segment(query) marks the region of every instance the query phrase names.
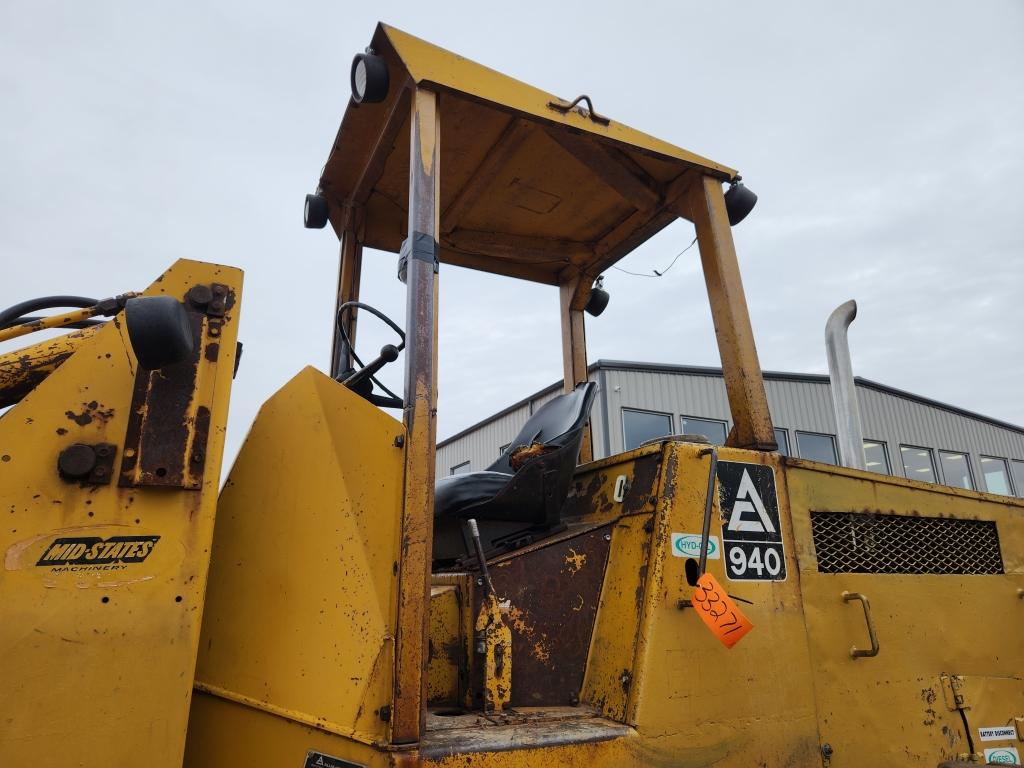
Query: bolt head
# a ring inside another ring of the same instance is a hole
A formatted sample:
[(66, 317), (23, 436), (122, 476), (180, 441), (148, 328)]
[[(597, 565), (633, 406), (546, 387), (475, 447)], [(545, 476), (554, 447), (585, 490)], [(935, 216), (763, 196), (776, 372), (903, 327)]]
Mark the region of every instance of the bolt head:
[(191, 288), (188, 293), (188, 297), (191, 303), (198, 307), (206, 307), (213, 299), (213, 293), (210, 287), (206, 285), (196, 285)]
[(97, 459), (94, 449), (88, 445), (76, 443), (61, 451), (58, 458), (58, 468), (60, 475), (68, 479), (82, 479), (88, 476), (95, 468)]

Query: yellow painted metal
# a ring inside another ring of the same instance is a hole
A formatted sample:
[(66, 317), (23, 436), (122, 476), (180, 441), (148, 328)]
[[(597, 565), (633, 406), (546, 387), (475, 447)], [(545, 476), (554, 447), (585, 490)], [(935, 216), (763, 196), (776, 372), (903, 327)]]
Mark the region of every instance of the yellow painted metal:
[(490, 593), (484, 598), (476, 620), (475, 627), (477, 642), (483, 644), (483, 662), (481, 666), (483, 675), (483, 703), (485, 712), (501, 712), (511, 699), (512, 683), (512, 640), (511, 631), (503, 618), (503, 609), (494, 593)]
[(433, 706), (458, 707), (460, 703), (460, 673), (465, 674), (466, 667), (465, 660), (462, 613), (459, 597), (459, 587), (452, 585), (436, 585), (432, 587), (429, 611), (429, 657), (427, 667), (427, 704)]
[[(0, 585), (0, 766), (27, 766), (49, 758), (69, 766), (128, 766), (142, 759), (151, 767), (180, 767), (201, 618), (233, 367), (239, 304), (225, 318), (216, 362), (201, 354), (198, 365), (209, 387), (191, 396), (203, 399), (211, 414), (202, 488), (191, 490), (69, 483), (60, 479), (55, 468), (59, 452), (75, 443), (116, 445), (116, 467), (120, 462), (132, 399), (136, 363), (120, 316), (75, 344), (75, 352), (0, 419), (0, 505), (5, 519), (0, 538), (3, 560)], [(235, 269), (179, 260), (144, 293), (183, 297), (192, 285), (217, 282), (229, 285), (240, 299), (242, 273)], [(75, 562), (37, 564), (58, 539), (90, 539)], [(109, 547), (111, 537), (122, 537), (122, 546)], [(106, 553), (108, 562), (95, 564), (96, 556)], [(131, 554), (128, 562), (112, 553)]]
[(0, 407), (5, 407), (17, 402), (54, 371), (78, 349), (84, 341), (95, 335), (97, 328), (92, 327), (72, 332), (4, 354), (0, 358)]
[[(307, 367), (263, 405), (224, 487), (211, 557), (210, 582), (196, 674), (196, 689), (234, 705), (210, 704), (192, 712), (187, 757), (189, 766), (222, 765), (219, 759), (239, 737), (229, 723), (247, 716), (264, 723), (268, 714), (291, 721), (304, 733), (310, 728), (340, 734), (363, 744), (388, 742), (397, 617), (397, 586), (404, 449), (397, 444), (403, 425), (328, 377)], [(206, 718), (222, 716), (227, 720), (207, 723)]]
[(331, 221), (340, 237), (357, 217), (361, 242), (369, 247), (395, 252), (405, 236), (406, 170), (409, 166), (407, 105), (413, 91), (428, 89), (442, 95), (444, 144), (441, 161), (439, 246), (443, 262), (556, 285), (580, 271), (592, 278), (678, 217), (672, 204), (680, 190), (701, 174), (723, 181), (735, 177), (734, 170), (613, 121), (604, 126), (576, 108), (564, 114), (548, 105), (562, 103), (558, 98), (390, 27), (379, 25), (370, 46), (388, 65), (391, 87), (384, 103), (349, 105), (318, 185), (331, 203)]
[[(397, 562), (398, 582), (398, 611), (401, 618), (396, 630), (394, 692), (391, 739), (397, 744), (418, 742), (423, 726), (426, 679), (424, 673), (428, 656), (428, 611), (430, 592), (433, 533), (437, 404), (438, 315), (438, 275), (435, 260), (410, 257), (407, 267), (407, 338), (403, 420), (406, 444), (401, 513), (401, 551)], [(417, 88), (412, 100), (411, 113), (410, 150), (408, 231), (411, 237), (427, 237), (434, 241), (438, 232), (441, 134), (438, 94)]]
[[(965, 713), (972, 728), (1005, 724), (1024, 713), (1024, 642), (1024, 616), (1016, 593), (1024, 584), (1024, 501), (790, 459), (786, 474), (794, 528), (822, 739), (834, 746), (833, 768), (871, 764), (931, 765), (971, 752), (960, 713), (944, 705), (942, 674), (964, 677), (981, 687), (991, 684), (987, 693), (967, 697), (969, 706), (983, 708), (990, 722), (978, 722), (970, 708)], [(917, 574), (819, 573), (811, 534), (810, 511), (860, 512), (990, 520), (997, 524), (1006, 574), (963, 576)], [(844, 590), (869, 596), (881, 651), (873, 658), (850, 658), (850, 647), (867, 647), (867, 630), (860, 606), (842, 601)], [(973, 733), (975, 751), (980, 753), (978, 732)]]
[(730, 408), (734, 425), (727, 444), (739, 447), (766, 450), (777, 449), (761, 371), (721, 185), (716, 179), (706, 176), (690, 187), (690, 192), (679, 201), (679, 213), (694, 221)]
[(624, 146), (642, 149), (731, 177), (735, 172), (731, 169), (615, 121), (603, 125), (591, 119), (580, 107), (564, 114), (551, 108), (549, 102), (562, 102), (560, 98), (458, 55), (388, 25), (382, 24), (377, 28), (394, 48), (414, 82), (466, 95), (482, 101), (502, 105), (508, 110), (532, 116), (579, 131), (609, 138)]
[[(592, 288), (592, 276), (581, 274), (567, 280), (560, 285), (560, 300), (561, 332), (563, 360), (563, 388), (565, 392), (572, 392), (577, 385), (588, 381), (586, 342), (584, 309)], [(588, 422), (585, 428), (579, 459), (579, 463), (587, 463), (593, 459), (593, 445), (591, 428)]]
[(38, 320), (5, 328), (0, 330), (0, 343), (42, 330), (57, 329), (92, 318), (98, 313), (98, 307), (90, 307), (48, 317)]

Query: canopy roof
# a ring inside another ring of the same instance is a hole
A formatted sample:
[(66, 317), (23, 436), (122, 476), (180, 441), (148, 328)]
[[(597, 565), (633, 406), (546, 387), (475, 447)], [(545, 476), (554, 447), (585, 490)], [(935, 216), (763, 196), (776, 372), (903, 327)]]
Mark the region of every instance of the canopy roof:
[(562, 113), (551, 106), (570, 103), (381, 23), (373, 35), (372, 48), (388, 64), (390, 84), (387, 100), (375, 104), (350, 102), (320, 180), (320, 188), (331, 202), (331, 221), (337, 233), (354, 226), (363, 245), (396, 253), (407, 233), (410, 102), (413, 87), (427, 88), (440, 93), (440, 261), (555, 285), (569, 273), (595, 276), (680, 216), (676, 203), (691, 181), (706, 173), (726, 181), (737, 172), (612, 120), (607, 122), (580, 106)]

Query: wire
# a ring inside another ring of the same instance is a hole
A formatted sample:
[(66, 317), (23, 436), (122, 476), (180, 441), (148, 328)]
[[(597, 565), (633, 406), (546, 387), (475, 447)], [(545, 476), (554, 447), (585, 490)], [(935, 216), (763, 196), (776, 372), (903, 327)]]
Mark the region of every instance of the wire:
[(696, 244), (698, 238), (694, 237), (690, 244), (687, 246), (674, 257), (670, 264), (661, 271), (652, 269), (653, 274), (649, 274), (630, 271), (617, 266), (613, 264), (612, 268), (629, 275), (648, 278), (659, 278), (665, 275), (675, 264), (680, 257)]

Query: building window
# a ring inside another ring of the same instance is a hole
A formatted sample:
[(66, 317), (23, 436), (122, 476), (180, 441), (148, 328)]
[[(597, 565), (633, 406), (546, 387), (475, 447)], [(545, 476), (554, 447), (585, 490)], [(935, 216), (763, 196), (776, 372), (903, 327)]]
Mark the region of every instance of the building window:
[(980, 462), (985, 484), (985, 490), (989, 492), (1004, 495), (1012, 495), (1008, 469), (1005, 459), (995, 457), (981, 456)]
[(466, 461), (461, 463), (450, 468), (450, 475), (456, 475), (470, 472), (470, 461)]
[(1012, 477), (1017, 496), (1023, 498), (1024, 498), (1024, 461), (1012, 460), (1011, 463)]
[(778, 453), (784, 456), (789, 456), (790, 452), (788, 436), (788, 430), (781, 428), (775, 428), (774, 431), (775, 439), (778, 445)]
[(625, 450), (630, 450), (637, 447), (646, 441), (671, 434), (672, 428), (672, 418), (669, 414), (625, 409), (622, 412), (624, 442)]
[(835, 443), (833, 435), (809, 432), (796, 431), (797, 447), (800, 458), (826, 463), (837, 464), (837, 456)]
[(891, 474), (891, 469), (888, 458), (886, 445), (884, 441), (865, 439), (863, 445), (863, 449), (865, 464), (867, 470), (883, 474)]
[(963, 453), (943, 451), (939, 451), (941, 472), (945, 485), (973, 490), (975, 488), (967, 455)]
[(682, 434), (703, 435), (708, 438), (709, 442), (715, 445), (725, 445), (727, 431), (726, 423), (722, 421), (683, 416), (681, 418)]
[(937, 483), (933, 457), (931, 449), (902, 445), (900, 447), (905, 476), (910, 479), (933, 483)]

